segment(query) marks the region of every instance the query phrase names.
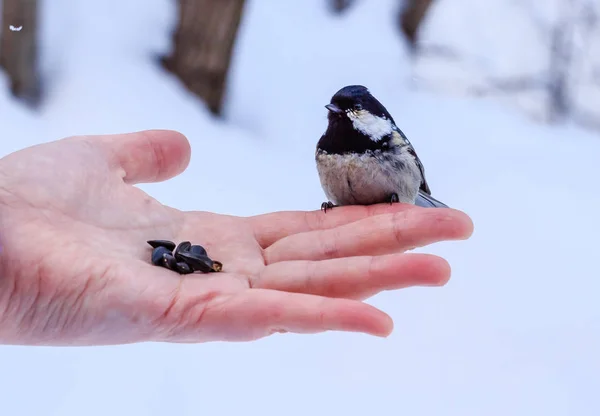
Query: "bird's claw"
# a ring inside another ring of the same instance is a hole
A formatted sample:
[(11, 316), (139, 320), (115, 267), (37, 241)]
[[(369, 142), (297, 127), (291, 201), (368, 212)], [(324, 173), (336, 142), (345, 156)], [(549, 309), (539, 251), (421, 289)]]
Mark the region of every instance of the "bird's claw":
[(323, 202), (321, 205), (321, 210), (326, 213), (326, 212), (334, 207), (337, 207), (330, 201), (326, 201), (328, 202)]

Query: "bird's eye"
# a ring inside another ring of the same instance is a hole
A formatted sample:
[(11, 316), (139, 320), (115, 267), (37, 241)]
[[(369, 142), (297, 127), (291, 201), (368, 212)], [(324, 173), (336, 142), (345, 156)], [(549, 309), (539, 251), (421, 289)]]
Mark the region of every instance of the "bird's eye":
[(355, 111), (359, 111), (363, 109), (362, 105), (359, 103), (358, 103), (354, 105), (354, 109)]

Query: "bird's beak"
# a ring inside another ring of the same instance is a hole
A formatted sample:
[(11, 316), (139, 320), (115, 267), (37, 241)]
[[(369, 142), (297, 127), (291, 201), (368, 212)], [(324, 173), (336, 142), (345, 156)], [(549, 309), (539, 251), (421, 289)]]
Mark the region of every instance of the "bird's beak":
[(326, 107), (325, 108), (331, 112), (336, 114), (340, 114), (344, 111), (334, 104), (329, 104), (324, 106)]

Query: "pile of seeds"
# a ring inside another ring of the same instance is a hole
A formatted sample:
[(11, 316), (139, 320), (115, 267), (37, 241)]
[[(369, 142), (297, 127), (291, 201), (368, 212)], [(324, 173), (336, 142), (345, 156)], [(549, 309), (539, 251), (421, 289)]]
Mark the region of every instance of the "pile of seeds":
[(221, 272), (223, 265), (219, 262), (211, 259), (207, 254), (206, 250), (201, 245), (193, 245), (188, 241), (182, 242), (176, 246), (174, 242), (166, 240), (151, 240), (146, 242), (153, 248), (151, 258), (152, 265), (161, 266), (181, 274), (189, 274), (198, 271), (205, 273), (214, 272)]

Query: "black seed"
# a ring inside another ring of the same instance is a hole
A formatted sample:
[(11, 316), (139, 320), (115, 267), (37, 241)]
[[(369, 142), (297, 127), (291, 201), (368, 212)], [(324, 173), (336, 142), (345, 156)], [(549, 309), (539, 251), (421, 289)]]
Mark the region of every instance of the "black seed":
[(213, 259), (212, 271), (215, 272), (221, 272), (223, 267), (222, 263), (218, 261), (214, 261)]
[(180, 274), (190, 274), (194, 272), (194, 270), (187, 264), (183, 262), (179, 262), (176, 264), (177, 270)]
[(173, 255), (169, 253), (164, 253), (163, 256), (163, 266), (171, 270), (177, 271), (177, 261)]
[(151, 258), (152, 264), (159, 266), (163, 263), (163, 255), (166, 254), (170, 254), (170, 250), (169, 250), (163, 246), (159, 246), (155, 248), (154, 248), (152, 252)]
[(177, 246), (173, 252), (173, 254), (179, 261), (178, 253), (188, 251), (188, 250), (191, 246), (191, 243), (188, 241), (184, 241), (177, 245)]
[(146, 242), (154, 248), (160, 247), (164, 247), (171, 251), (176, 247), (175, 243), (171, 241), (165, 240), (150, 240)]
[(209, 257), (196, 254), (189, 252), (178, 252), (179, 257), (189, 265), (196, 271), (207, 273), (213, 270), (213, 261)]
[(192, 245), (189, 250), (190, 252), (194, 254), (203, 256), (207, 256), (207, 252), (204, 247), (203, 247), (200, 245)]

